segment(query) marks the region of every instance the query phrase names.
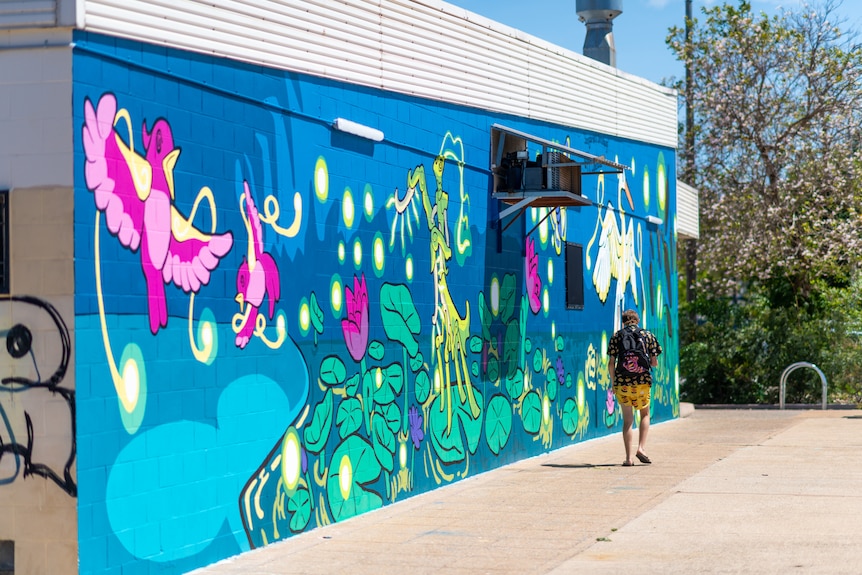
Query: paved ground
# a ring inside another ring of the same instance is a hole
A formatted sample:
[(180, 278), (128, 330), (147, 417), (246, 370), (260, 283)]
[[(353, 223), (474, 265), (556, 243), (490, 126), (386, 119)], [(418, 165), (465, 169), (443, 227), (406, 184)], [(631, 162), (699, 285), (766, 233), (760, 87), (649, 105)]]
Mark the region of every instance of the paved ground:
[(685, 418), (651, 427), (649, 450), (653, 465), (620, 466), (624, 458), (620, 434), (579, 444), (456, 483), (339, 524), (331, 525), (196, 571), (195, 575), (364, 574), (551, 574), (655, 573), (862, 574), (862, 411), (696, 410)]

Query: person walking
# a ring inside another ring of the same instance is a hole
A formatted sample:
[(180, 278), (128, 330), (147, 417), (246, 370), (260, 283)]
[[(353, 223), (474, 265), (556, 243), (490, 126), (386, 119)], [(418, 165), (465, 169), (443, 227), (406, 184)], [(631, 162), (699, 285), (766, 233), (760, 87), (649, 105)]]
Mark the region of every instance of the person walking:
[(607, 349), (609, 374), (614, 394), (621, 407), (623, 415), (623, 428), (622, 433), (625, 446), (625, 459), (623, 466), (634, 466), (632, 455), (632, 430), (634, 419), (634, 410), (638, 409), (640, 413), (640, 421), (638, 429), (638, 444), (634, 456), (644, 464), (652, 463), (645, 450), (650, 420), (651, 368), (657, 366), (657, 358), (662, 352), (662, 348), (653, 334), (646, 330), (638, 327), (639, 317), (637, 311), (630, 309), (622, 313), (623, 327), (610, 338)]

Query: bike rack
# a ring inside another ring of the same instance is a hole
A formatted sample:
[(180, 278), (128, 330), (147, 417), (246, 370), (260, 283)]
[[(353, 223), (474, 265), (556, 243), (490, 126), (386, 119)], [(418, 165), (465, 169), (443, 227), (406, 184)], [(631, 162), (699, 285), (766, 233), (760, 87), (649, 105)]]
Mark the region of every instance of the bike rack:
[(785, 400), (786, 380), (788, 375), (796, 369), (805, 367), (813, 369), (818, 373), (822, 383), (822, 409), (827, 410), (827, 380), (825, 374), (814, 364), (807, 362), (798, 362), (788, 366), (783, 372), (780, 381), (780, 402), (779, 407), (781, 410), (785, 409)]

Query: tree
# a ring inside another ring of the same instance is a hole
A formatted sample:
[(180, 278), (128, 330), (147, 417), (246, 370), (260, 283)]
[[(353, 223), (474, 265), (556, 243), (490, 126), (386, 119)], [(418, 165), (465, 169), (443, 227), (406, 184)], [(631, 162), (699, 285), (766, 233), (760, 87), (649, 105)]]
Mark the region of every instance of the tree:
[[(687, 104), (694, 116), (695, 182), (700, 191), (700, 236), (696, 258), (698, 294), (690, 314), (681, 314), (681, 397), (696, 402), (777, 402), (779, 375), (789, 363), (808, 360), (824, 367), (836, 396), (858, 401), (862, 396), (856, 365), (862, 364), (861, 317), (851, 304), (862, 300), (862, 282), (856, 269), (862, 249), (862, 49), (834, 18), (841, 1), (829, 0), (770, 16), (752, 11), (750, 2), (741, 0), (735, 5), (726, 4), (702, 10), (704, 21), (688, 20), (689, 42), (684, 29), (672, 28), (667, 43), (690, 72), (692, 90), (686, 90)], [(796, 379), (788, 389), (787, 402), (809, 401), (816, 386)]]
[(748, 1), (702, 9), (705, 23), (691, 22), (691, 42), (686, 44), (684, 29), (672, 28), (667, 42), (678, 58), (691, 67), (693, 87), (688, 105), (694, 109), (697, 187), (701, 190), (701, 236), (697, 262), (699, 281), (708, 292), (737, 296), (753, 284), (779, 277), (789, 282), (794, 303), (808, 298), (816, 279), (846, 276), (862, 254), (862, 227), (860, 197), (860, 112), (862, 101), (862, 49), (831, 20), (840, 2), (828, 0), (814, 7), (804, 6), (797, 11), (783, 11), (774, 16), (753, 13)]

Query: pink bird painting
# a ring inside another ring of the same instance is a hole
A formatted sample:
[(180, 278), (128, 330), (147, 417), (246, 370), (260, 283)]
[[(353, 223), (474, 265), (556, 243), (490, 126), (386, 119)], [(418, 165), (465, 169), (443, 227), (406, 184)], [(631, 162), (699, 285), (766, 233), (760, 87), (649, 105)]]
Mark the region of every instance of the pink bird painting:
[(244, 191), (240, 199), (243, 210), (243, 217), (249, 237), (247, 257), (245, 255), (237, 273), (237, 292), (236, 299), (241, 309), (243, 318), (238, 329), (235, 342), (236, 346), (242, 349), (246, 346), (255, 332), (258, 321), (259, 309), (263, 302), (264, 296), (268, 296), (268, 318), (273, 319), (275, 304), (280, 298), (280, 280), (277, 266), (271, 255), (263, 249), (263, 232), (258, 211), (251, 193), (248, 183), (244, 180)]
[[(165, 284), (173, 283), (187, 293), (196, 293), (209, 282), (211, 273), (233, 246), (232, 233), (207, 234), (196, 228), (175, 206), (174, 169), (180, 150), (174, 144), (171, 128), (166, 119), (158, 119), (149, 131), (144, 120), (142, 130), (144, 156), (135, 152), (128, 110), (117, 111), (117, 100), (113, 94), (107, 93), (100, 98), (97, 107), (87, 98), (84, 103), (85, 123), (83, 129), (83, 145), (86, 158), (85, 177), (87, 188), (94, 192), (96, 206), (104, 214), (108, 230), (129, 250), (140, 253), (142, 269), (146, 282), (150, 331), (154, 334), (167, 325), (167, 306)], [(128, 144), (114, 127), (123, 118), (130, 131)]]

